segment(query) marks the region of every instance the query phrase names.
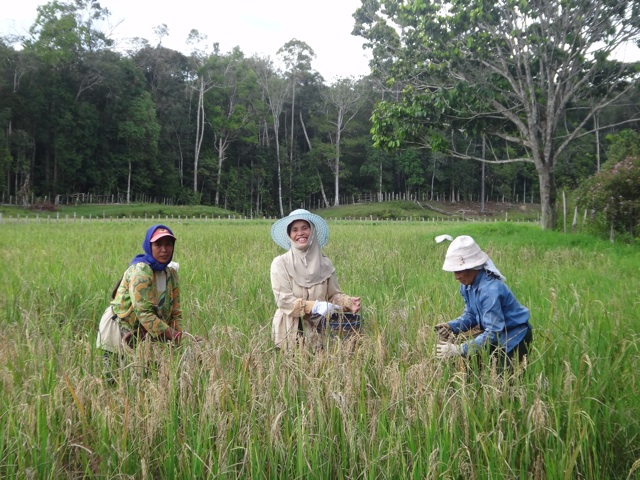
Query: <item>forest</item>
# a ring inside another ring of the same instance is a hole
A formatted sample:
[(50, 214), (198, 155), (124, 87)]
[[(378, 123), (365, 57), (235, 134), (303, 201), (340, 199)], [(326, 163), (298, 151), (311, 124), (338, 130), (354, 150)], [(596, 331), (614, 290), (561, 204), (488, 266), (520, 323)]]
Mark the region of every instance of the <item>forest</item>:
[[(194, 29), (189, 37), (190, 55), (162, 46), (163, 29), (158, 26), (156, 44), (141, 38), (130, 51), (120, 52), (99, 25), (110, 13), (95, 2), (77, 0), (73, 2), (51, 2), (38, 8), (38, 15), (27, 37), (0, 37), (0, 195), (3, 203), (27, 204), (34, 201), (54, 205), (73, 195), (86, 195), (99, 200), (126, 203), (142, 198), (163, 203), (214, 205), (248, 215), (283, 215), (302, 205), (333, 206), (352, 198), (381, 198), (390, 192), (449, 201), (500, 201), (542, 203), (544, 224), (555, 226), (545, 205), (554, 208), (557, 190), (573, 190), (599, 170), (608, 158), (609, 140), (625, 129), (638, 130), (639, 100), (637, 66), (608, 60), (612, 42), (591, 63), (583, 57), (573, 66), (573, 56), (562, 59), (564, 67), (545, 77), (541, 71), (552, 63), (541, 49), (525, 71), (537, 96), (517, 110), (519, 68), (518, 51), (509, 54), (515, 66), (500, 74), (501, 81), (478, 74), (490, 67), (492, 40), (480, 46), (451, 25), (451, 34), (440, 38), (454, 49), (424, 42), (421, 49), (409, 49), (416, 28), (399, 9), (376, 10), (368, 1), (354, 14), (354, 34), (364, 37), (374, 53), (369, 76), (338, 79), (329, 84), (313, 67), (313, 47), (294, 37), (278, 50), (276, 59), (245, 55), (239, 46), (225, 53)], [(466, 54), (474, 56), (475, 77), (466, 73), (465, 85), (450, 80), (463, 77), (438, 65), (473, 67)], [(564, 71), (569, 71), (567, 83), (558, 84), (567, 95), (553, 103), (544, 89), (561, 80)], [(615, 25), (625, 34), (614, 41), (637, 40), (637, 26), (627, 28), (624, 23)], [(526, 105), (534, 105), (539, 130), (520, 126), (535, 117)], [(573, 49), (589, 48), (605, 34), (601, 32)], [(563, 24), (565, 39), (584, 25)], [(430, 13), (426, 10), (410, 17), (428, 22)], [(613, 20), (615, 16), (603, 9), (597, 13)], [(414, 76), (417, 64), (430, 66)], [(481, 27), (493, 32), (486, 16)], [(487, 85), (497, 85), (501, 91), (493, 93)], [(444, 49), (455, 58), (444, 61)], [(525, 54), (534, 53), (532, 39)], [(578, 77), (588, 81), (571, 84)]]

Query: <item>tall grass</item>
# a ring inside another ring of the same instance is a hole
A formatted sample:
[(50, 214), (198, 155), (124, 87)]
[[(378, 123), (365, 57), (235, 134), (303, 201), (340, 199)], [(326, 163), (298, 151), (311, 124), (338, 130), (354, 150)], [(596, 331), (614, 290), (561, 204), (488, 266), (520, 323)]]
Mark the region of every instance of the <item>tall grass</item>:
[[(179, 263), (186, 329), (206, 339), (177, 348), (145, 343), (115, 368), (116, 386), (105, 383), (101, 355), (94, 347), (97, 324), (112, 286), (140, 248), (148, 223), (132, 223), (14, 224), (0, 226), (0, 477), (5, 478), (456, 478), (612, 479), (634, 477), (640, 455), (639, 426), (640, 309), (638, 299), (640, 258), (637, 247), (605, 243), (586, 236), (567, 236), (524, 225), (502, 224), (360, 223), (330, 222), (331, 237), (325, 251), (335, 264), (343, 292), (362, 297), (365, 332), (355, 349), (334, 341), (319, 355), (304, 351), (283, 355), (274, 352), (269, 338), (274, 303), (269, 281), (271, 259), (281, 252), (269, 238), (270, 222), (181, 221), (170, 225), (178, 237), (175, 258)], [(433, 324), (456, 317), (463, 310), (456, 281), (440, 269), (447, 244), (436, 244), (432, 238), (440, 233), (471, 234), (495, 261), (519, 299), (532, 310), (534, 341), (526, 373), (505, 381), (490, 370), (467, 369), (462, 362), (435, 359)]]

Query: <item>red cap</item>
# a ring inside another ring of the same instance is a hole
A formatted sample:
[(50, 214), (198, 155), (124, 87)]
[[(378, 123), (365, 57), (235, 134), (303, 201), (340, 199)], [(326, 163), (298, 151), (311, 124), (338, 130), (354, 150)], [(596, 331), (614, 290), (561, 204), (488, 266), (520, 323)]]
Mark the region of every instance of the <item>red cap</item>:
[(164, 228), (160, 228), (156, 229), (152, 236), (150, 240), (150, 244), (155, 242), (159, 239), (163, 237), (168, 236), (174, 239), (175, 241), (175, 237), (168, 229)]

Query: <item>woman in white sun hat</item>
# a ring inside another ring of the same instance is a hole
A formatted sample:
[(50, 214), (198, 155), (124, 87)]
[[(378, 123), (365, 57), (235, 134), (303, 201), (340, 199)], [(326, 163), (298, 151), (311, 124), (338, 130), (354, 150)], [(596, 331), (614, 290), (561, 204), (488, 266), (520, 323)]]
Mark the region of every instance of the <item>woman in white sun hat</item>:
[(465, 309), (461, 316), (449, 322), (436, 325), (435, 328), (441, 339), (448, 339), (451, 334), (455, 335), (478, 327), (483, 331), (472, 340), (461, 344), (440, 341), (437, 346), (437, 356), (441, 358), (456, 356), (468, 356), (487, 347), (492, 355), (496, 357), (502, 365), (511, 365), (516, 358), (521, 362), (527, 354), (529, 345), (532, 339), (532, 330), (529, 323), (530, 313), (528, 309), (520, 304), (505, 282), (506, 278), (502, 275), (486, 253), (481, 250), (471, 236), (459, 236), (453, 240), (448, 249), (443, 267), (444, 271), (453, 272), (456, 279), (461, 283), (460, 293), (465, 303)]
[(329, 234), (326, 221), (321, 217), (303, 209), (293, 210), (288, 216), (275, 222), (271, 229), (271, 236), (275, 243), (288, 251), (273, 260), (270, 271), (272, 287), (277, 307), (273, 320), (273, 338), (276, 348), (285, 349), (300, 345), (303, 337), (313, 350), (321, 349), (324, 341), (324, 330), (321, 326), (322, 318), (336, 311), (357, 313), (360, 308), (360, 298), (348, 296), (341, 292), (333, 264), (320, 250), (327, 243)]

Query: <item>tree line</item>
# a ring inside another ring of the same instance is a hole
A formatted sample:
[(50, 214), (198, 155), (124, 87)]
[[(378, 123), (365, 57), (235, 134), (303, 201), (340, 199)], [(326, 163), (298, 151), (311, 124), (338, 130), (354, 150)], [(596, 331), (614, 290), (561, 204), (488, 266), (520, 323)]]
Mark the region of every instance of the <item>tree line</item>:
[[(456, 201), (475, 199), (534, 199), (544, 204), (550, 172), (553, 187), (574, 188), (596, 171), (607, 156), (603, 133), (615, 133), (626, 126), (620, 119), (634, 117), (640, 104), (634, 77), (617, 64), (617, 83), (603, 73), (610, 64), (598, 63), (599, 82), (590, 82), (592, 104), (610, 96), (609, 85), (624, 93), (589, 116), (585, 96), (570, 98), (553, 125), (561, 125), (546, 142), (560, 142), (549, 169), (540, 171), (547, 160), (536, 160), (531, 138), (517, 146), (518, 131), (495, 116), (496, 109), (508, 107), (508, 80), (488, 76), (485, 80), (501, 86), (503, 98), (485, 88), (479, 93), (480, 73), (476, 73), (472, 84), (437, 84), (443, 77), (434, 52), (447, 46), (430, 44), (428, 52), (409, 48), (388, 29), (381, 36), (370, 27), (375, 16), (369, 1), (357, 12), (354, 32), (366, 38), (374, 54), (371, 74), (360, 78), (341, 78), (329, 83), (313, 68), (314, 49), (294, 38), (280, 48), (275, 58), (245, 55), (239, 46), (226, 53), (195, 29), (187, 40), (189, 55), (161, 45), (168, 32), (164, 24), (156, 28), (157, 42), (139, 38), (131, 49), (121, 53), (101, 27), (110, 14), (96, 2), (77, 0), (70, 2), (51, 2), (38, 8), (38, 15), (26, 38), (0, 37), (0, 195), (27, 199), (80, 193), (122, 198), (128, 201), (140, 196), (169, 198), (176, 204), (211, 204), (248, 215), (281, 215), (314, 198), (326, 207), (339, 204), (343, 195), (380, 195), (384, 192), (400, 192)], [(415, 66), (426, 60), (434, 67), (415, 76)], [(534, 83), (542, 75), (530, 73)], [(560, 139), (572, 135), (566, 146)], [(479, 52), (478, 45), (463, 43)], [(531, 115), (524, 110), (515, 116)]]

